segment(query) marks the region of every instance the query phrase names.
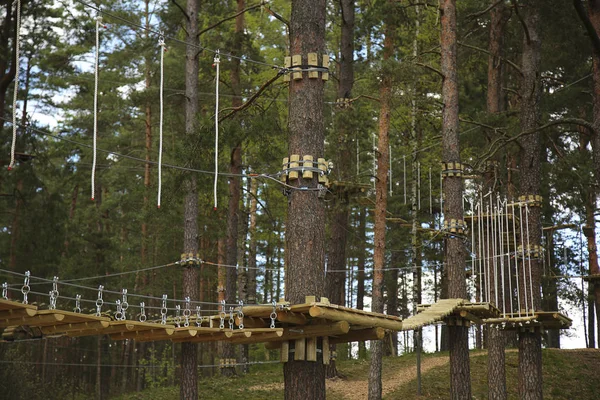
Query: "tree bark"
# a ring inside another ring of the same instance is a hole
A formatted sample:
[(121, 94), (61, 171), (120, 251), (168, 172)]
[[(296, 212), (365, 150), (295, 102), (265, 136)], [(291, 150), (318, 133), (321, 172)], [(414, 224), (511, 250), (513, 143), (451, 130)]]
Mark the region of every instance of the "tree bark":
[[(286, 298), (293, 304), (303, 303), (307, 295), (322, 296), (325, 288), (324, 266), (325, 228), (325, 207), (316, 190), (318, 183), (317, 173), (310, 179), (301, 178), (290, 183), (296, 186), (303, 186), (313, 190), (291, 190), (288, 199), (288, 213), (286, 231)], [(289, 81), (289, 154), (311, 155), (316, 159), (324, 156), (324, 126), (323, 115), (324, 81), (320, 79), (309, 79), (307, 73), (303, 73), (303, 79)], [(292, 7), (290, 25), (290, 55), (302, 55), (302, 63), (307, 63), (308, 53), (316, 53), (320, 59), (325, 50), (325, 38), (326, 4), (325, 0), (292, 0)], [(322, 362), (295, 361), (291, 360), (284, 364), (285, 399), (325, 399), (325, 381), (324, 366)]]
[[(495, 6), (490, 12), (489, 55), (488, 59), (487, 106), (488, 113), (497, 114), (506, 110), (502, 88), (503, 76), (503, 67), (502, 63), (505, 27), (509, 17), (505, 5), (501, 3)], [(489, 399), (502, 400), (507, 399), (506, 384), (505, 357), (506, 333), (487, 325), (488, 353), (488, 377)], [(494, 179), (485, 179), (484, 186), (484, 193), (494, 189)], [(510, 293), (506, 292), (503, 301), (505, 306), (510, 300)], [(489, 140), (495, 139), (490, 136), (494, 133), (490, 133)], [(494, 172), (490, 178), (496, 177)], [(491, 0), (492, 5), (496, 0)]]
[[(337, 271), (326, 275), (326, 292), (332, 304), (345, 305), (346, 258), (347, 236), (349, 229), (349, 193), (342, 188), (336, 194), (336, 200), (333, 206), (333, 214), (331, 218), (331, 235), (328, 256), (328, 270)], [(339, 81), (337, 95), (338, 99), (350, 98), (354, 80), (353, 58), (354, 54), (354, 31), (355, 11), (354, 0), (339, 0), (341, 15), (341, 36), (339, 74)], [(338, 131), (337, 140), (337, 156), (336, 164), (337, 178), (341, 181), (346, 182), (351, 180), (350, 172), (351, 168), (350, 135), (351, 127), (347, 117), (348, 111), (341, 108), (336, 114), (336, 126)], [(326, 378), (333, 378), (338, 376), (335, 360), (331, 360), (330, 364), (326, 366)], [(336, 351), (335, 343), (330, 350)]]
[[(373, 267), (372, 302), (371, 308), (373, 312), (382, 313), (384, 309), (383, 296), (383, 287), (385, 258), (386, 222), (389, 161), (389, 136), (391, 112), (392, 84), (392, 75), (386, 72), (387, 63), (392, 57), (394, 53), (394, 42), (396, 30), (395, 22), (388, 18), (384, 23), (384, 46), (383, 55), (384, 65), (381, 73), (379, 127), (377, 152), (376, 192), (374, 218), (374, 244)], [(381, 399), (382, 393), (382, 369), (383, 341), (371, 341), (371, 361), (369, 373), (369, 381), (368, 396), (369, 400)]]
[[(539, 4), (530, 0), (519, 3), (522, 8), (524, 31), (522, 61), (522, 71), (523, 75), (520, 90), (521, 96), (520, 127), (523, 132), (537, 127), (539, 115), (539, 103), (541, 95), (540, 67), (541, 55), (541, 41), (539, 29)], [(522, 399), (531, 400), (543, 398), (542, 387), (541, 360), (541, 335), (539, 331), (534, 333), (519, 332), (519, 391)], [(539, 134), (526, 135), (521, 139), (520, 166), (520, 195), (540, 195), (542, 145)], [(536, 310), (541, 309), (541, 274), (540, 261), (536, 260), (524, 260), (522, 267), (528, 267), (531, 261), (531, 282), (521, 281), (521, 285), (530, 283), (528, 290), (530, 308)], [(541, 207), (529, 207), (528, 217), (524, 221), (528, 226), (529, 234), (524, 242), (532, 246), (541, 245)], [(533, 288), (533, 293), (529, 293), (529, 288)], [(524, 294), (523, 286), (520, 293)], [(525, 304), (523, 298), (520, 304)]]
[[(457, 51), (456, 0), (441, 0), (441, 71), (443, 75), (442, 92), (443, 104), (442, 119), (442, 157), (444, 163), (455, 162), (460, 163), (459, 122), (458, 113), (459, 109), (457, 65)], [(450, 358), (450, 383), (452, 399), (471, 399), (471, 393), (470, 370), (467, 327), (454, 325), (448, 327)], [(467, 292), (464, 266), (466, 253), (462, 239), (455, 236), (447, 236), (445, 240), (446, 265), (448, 280), (448, 297), (467, 299)], [(455, 220), (460, 221), (464, 220), (463, 209), (463, 182), (461, 177), (445, 176), (443, 185), (445, 221)]]
[[(198, 110), (198, 95), (197, 91), (199, 68), (197, 42), (198, 24), (197, 20), (198, 10), (198, 0), (188, 0), (186, 10), (187, 15), (186, 24), (186, 44), (185, 85), (186, 98), (185, 113), (185, 132), (187, 136), (196, 135), (196, 122)], [(184, 178), (183, 186), (185, 195), (184, 202), (184, 231), (183, 252), (195, 256), (198, 252), (198, 204), (197, 181), (196, 176), (188, 173)], [(181, 343), (181, 375), (180, 398), (187, 400), (196, 400), (198, 396), (197, 357), (198, 348), (196, 343)], [(198, 278), (197, 267), (184, 267), (182, 288), (184, 297), (188, 297), (192, 300), (198, 300)]]
[[(597, 185), (600, 186), (600, 97), (600, 50), (593, 46), (592, 56), (593, 64), (593, 125), (595, 129), (592, 144), (596, 178)], [(596, 0), (588, 0), (589, 19), (597, 35), (600, 35), (600, 1)], [(595, 300), (596, 322), (599, 335), (600, 337), (600, 283), (596, 282), (593, 286)], [(594, 265), (591, 259), (592, 254), (590, 252), (590, 274), (600, 274), (600, 269), (598, 267), (597, 252)], [(590, 239), (588, 237), (588, 244)]]

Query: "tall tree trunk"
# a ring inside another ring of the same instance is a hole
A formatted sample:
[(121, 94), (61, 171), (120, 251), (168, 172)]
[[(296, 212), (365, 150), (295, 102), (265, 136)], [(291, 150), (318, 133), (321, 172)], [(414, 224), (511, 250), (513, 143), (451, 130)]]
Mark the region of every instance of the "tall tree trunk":
[[(487, 86), (487, 111), (491, 114), (497, 114), (504, 111), (504, 98), (502, 90), (503, 74), (502, 60), (505, 28), (508, 17), (505, 6), (501, 3), (495, 6), (490, 13), (490, 18), (488, 70), (487, 75), (488, 79)], [(489, 399), (503, 400), (507, 398), (506, 385), (505, 356), (506, 337), (505, 333), (487, 324), (488, 354), (488, 377)], [(495, 174), (495, 170), (490, 179), (485, 179), (484, 194), (493, 189)], [(502, 299), (505, 306), (508, 299)], [(510, 293), (506, 292), (506, 296), (510, 299)], [(488, 140), (494, 140), (494, 137), (488, 137)], [(490, 2), (495, 4), (495, 0)]]
[[(377, 153), (376, 192), (374, 219), (374, 244), (373, 267), (372, 302), (372, 312), (382, 313), (384, 309), (383, 296), (383, 286), (385, 258), (386, 220), (389, 161), (389, 135), (391, 112), (392, 86), (392, 76), (386, 69), (387, 65), (394, 53), (394, 43), (396, 31), (395, 21), (388, 17), (384, 24), (384, 40), (383, 59), (384, 65), (381, 73), (379, 127)], [(369, 374), (369, 381), (368, 396), (369, 400), (382, 399), (382, 369), (383, 341), (376, 340), (371, 342), (371, 360)], [(387, 10), (389, 16), (391, 10)]]
[[(196, 122), (198, 110), (198, 95), (197, 90), (199, 69), (197, 41), (198, 29), (197, 17), (199, 8), (197, 0), (188, 0), (186, 10), (187, 15), (186, 22), (186, 54), (185, 77), (186, 95), (185, 118), (185, 132), (187, 136), (196, 135)], [(187, 174), (184, 179), (183, 186), (185, 195), (184, 202), (184, 234), (183, 253), (196, 255), (198, 251), (198, 205), (197, 182), (196, 176), (192, 174)], [(198, 396), (197, 361), (198, 346), (194, 343), (181, 343), (181, 375), (180, 398), (187, 400), (196, 400)], [(198, 300), (198, 275), (197, 268), (193, 267), (184, 267), (182, 288), (184, 297), (188, 297), (192, 300)]]
[[(594, 47), (592, 52), (593, 68), (593, 120), (594, 132), (592, 144), (596, 178), (597, 185), (600, 185), (600, 48)], [(589, 17), (597, 36), (600, 35), (600, 1), (596, 0), (588, 0)], [(598, 335), (600, 336), (600, 282), (596, 281), (593, 288), (595, 297), (596, 319)], [(600, 273), (598, 266), (597, 253), (595, 263), (592, 263), (590, 252), (590, 274), (595, 275)], [(588, 244), (590, 240), (588, 237)]]
[(257, 222), (258, 188), (258, 181), (252, 178), (250, 188), (250, 219), (249, 232), (250, 240), (248, 252), (248, 280), (247, 303), (250, 304), (257, 304), (257, 284), (256, 280), (257, 272)]
[[(333, 304), (344, 305), (345, 297), (347, 233), (349, 229), (349, 194), (342, 186), (336, 194), (336, 200), (333, 206), (333, 214), (331, 218), (331, 236), (328, 255), (328, 270), (337, 271), (326, 275), (326, 293)], [(354, 31), (355, 11), (354, 0), (339, 0), (341, 15), (341, 36), (339, 74), (339, 81), (337, 94), (338, 100), (350, 98), (354, 80), (353, 58), (354, 54)], [(337, 178), (341, 181), (350, 181), (351, 162), (350, 139), (351, 126), (348, 120), (348, 112), (343, 108), (337, 112), (336, 118), (338, 134), (337, 141), (337, 157), (336, 164)], [(332, 378), (338, 375), (335, 360), (331, 360), (330, 364), (326, 367), (326, 378)], [(331, 351), (336, 351), (336, 346), (331, 344)]]
[[(357, 244), (356, 252), (357, 251), (357, 298), (356, 308), (360, 310), (364, 310), (365, 283), (366, 275), (365, 277), (366, 255), (366, 245), (367, 241), (366, 232), (366, 216), (367, 212), (365, 208), (361, 207), (358, 211)], [(367, 355), (365, 342), (359, 342), (359, 349), (358, 353), (359, 359), (365, 359)]]
[[(456, 0), (441, 0), (441, 71), (443, 76), (442, 95), (444, 105), (442, 115), (442, 157), (444, 163), (460, 163), (459, 122), (458, 113), (459, 109), (457, 63)], [(452, 325), (448, 327), (450, 359), (450, 383), (452, 399), (471, 399), (470, 367), (468, 343), (468, 327)], [(448, 298), (454, 298), (467, 299), (467, 294), (464, 265), (465, 261), (465, 251), (464, 244), (461, 238), (454, 236), (447, 236), (445, 240), (446, 265), (448, 280)], [(444, 205), (444, 217), (447, 222), (453, 220), (460, 221), (464, 220), (463, 207), (463, 182), (461, 177), (451, 176), (446, 176), (443, 183)]]
[[(288, 213), (286, 229), (286, 297), (292, 304), (303, 303), (306, 295), (322, 296), (324, 292), (325, 207), (316, 190), (318, 183), (316, 173), (312, 179), (304, 179), (300, 173), (300, 179), (291, 182), (292, 185), (304, 186), (313, 190), (291, 190), (288, 200)], [(320, 79), (309, 79), (307, 73), (303, 73), (303, 79), (289, 81), (289, 154), (311, 155), (316, 159), (324, 156), (324, 126), (323, 115), (324, 81)], [(325, 0), (292, 0), (292, 7), (290, 25), (290, 55), (301, 55), (303, 63), (307, 63), (308, 53), (316, 53), (319, 59), (325, 50), (325, 34), (326, 4)], [(285, 399), (325, 399), (325, 374), (323, 362), (291, 361), (284, 364)]]
[[(522, 59), (522, 81), (520, 91), (521, 96), (520, 127), (521, 131), (527, 131), (537, 127), (539, 116), (539, 103), (541, 95), (540, 67), (541, 55), (541, 41), (539, 29), (539, 3), (530, 0), (519, 3), (520, 11), (523, 17), (524, 33)], [(527, 400), (542, 399), (541, 334), (537, 332), (519, 332), (519, 390), (521, 398)], [(520, 142), (521, 147), (520, 160), (520, 195), (540, 195), (542, 145), (539, 134), (537, 133), (523, 137)], [(541, 207), (529, 207), (528, 217), (523, 222), (527, 223), (529, 233), (524, 242), (532, 246), (541, 246)], [(530, 288), (533, 288), (533, 305), (529, 299), (529, 307), (538, 311), (541, 307), (541, 271), (539, 260), (523, 260), (522, 267), (528, 267), (531, 262), (531, 277)], [(525, 293), (522, 286), (521, 294)]]

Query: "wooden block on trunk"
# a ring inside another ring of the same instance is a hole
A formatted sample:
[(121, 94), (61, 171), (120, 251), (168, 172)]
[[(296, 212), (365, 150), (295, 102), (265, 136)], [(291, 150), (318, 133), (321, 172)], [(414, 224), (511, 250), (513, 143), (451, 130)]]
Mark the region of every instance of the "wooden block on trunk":
[(330, 364), (330, 354), (329, 337), (325, 336), (322, 339), (322, 348), (323, 360), (323, 364), (328, 365)]
[(287, 341), (285, 341), (281, 343), (280, 352), (280, 361), (283, 363), (285, 363), (289, 361), (289, 342)]
[(299, 360), (305, 360), (306, 344), (306, 339), (302, 338), (300, 339), (295, 340), (295, 345), (294, 360), (298, 361)]
[(311, 337), (306, 339), (306, 360), (316, 362), (317, 360), (317, 338), (315, 337)]

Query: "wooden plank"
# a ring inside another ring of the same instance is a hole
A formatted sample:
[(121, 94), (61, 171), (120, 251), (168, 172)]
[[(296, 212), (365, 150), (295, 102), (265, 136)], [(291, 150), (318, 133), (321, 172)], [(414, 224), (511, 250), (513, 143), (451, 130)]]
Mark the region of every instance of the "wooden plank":
[(42, 327), (41, 330), (43, 334), (65, 333), (75, 331), (88, 331), (96, 333), (94, 334), (99, 334), (101, 330), (110, 326), (110, 321), (87, 321), (85, 322), (64, 324)]
[(475, 315), (470, 313), (470, 312), (463, 310), (461, 311), (460, 312), (460, 316), (474, 323), (478, 324), (482, 324), (483, 322), (483, 320)]
[(402, 330), (402, 323), (400, 319), (385, 318), (380, 315), (372, 314), (374, 315), (369, 315), (354, 313), (326, 307), (318, 306), (314, 305), (309, 311), (311, 317), (326, 319), (336, 321), (346, 321), (353, 325), (358, 325), (366, 327), (380, 327), (391, 330), (398, 331)]
[(289, 361), (289, 342), (287, 341), (283, 341), (285, 342), (281, 342), (280, 351), (280, 361), (283, 363), (285, 363)]
[(139, 331), (135, 330), (134, 331), (117, 333), (110, 335), (111, 339), (118, 340), (133, 339), (137, 341), (144, 341), (165, 340), (170, 339), (174, 332), (176, 328), (166, 328), (162, 328), (152, 329)]
[(352, 342), (372, 340), (382, 340), (385, 335), (385, 329), (379, 327), (374, 328), (351, 330), (349, 333), (335, 337), (329, 338), (329, 342), (332, 344), (336, 344)]
[(10, 309), (0, 310), (0, 319), (12, 319), (24, 317), (34, 317), (37, 313), (37, 309), (33, 308), (26, 308), (20, 309), (14, 308)]
[(330, 338), (327, 336), (323, 336), (322, 339), (322, 348), (323, 360), (323, 364), (328, 365), (330, 364), (331, 353), (330, 352)]
[(259, 343), (263, 343), (273, 339), (279, 339), (283, 334), (283, 329), (277, 327), (277, 330), (272, 330), (272, 332), (266, 333), (252, 333), (252, 336), (248, 338), (241, 336), (235, 336), (228, 340), (227, 341), (234, 344), (244, 344)]
[(29, 304), (24, 304), (20, 302), (10, 300), (0, 299), (0, 310), (24, 309), (37, 310), (37, 307), (33, 305)]
[[(244, 316), (243, 322), (245, 328), (259, 328), (268, 327), (271, 321), (263, 318), (261, 318)], [(240, 318), (236, 316), (235, 318), (235, 322), (236, 326), (239, 326), (241, 322)]]
[(232, 331), (225, 331), (224, 333), (226, 338), (241, 337), (243, 337), (248, 338), (252, 336), (252, 332), (248, 330), (236, 330)]
[(294, 356), (294, 360), (296, 361), (300, 361), (305, 360), (306, 348), (306, 340), (305, 338), (295, 339)]
[(265, 340), (265, 347), (269, 349), (275, 349), (279, 347), (279, 344), (269, 342), (276, 342), (284, 340), (293, 340), (310, 337), (335, 336), (342, 335), (348, 333), (350, 325), (346, 320), (332, 323), (319, 325), (309, 325), (300, 327), (288, 328), (284, 328), (284, 332), (282, 336), (278, 338), (272, 338)]
[(317, 338), (315, 337), (310, 337), (306, 339), (306, 361), (311, 361), (316, 362), (317, 360)]
[(43, 313), (43, 311), (39, 311), (36, 315), (31, 317), (27, 316), (23, 316), (19, 318), (4, 319), (0, 320), (0, 328), (4, 328), (9, 326), (24, 325), (36, 327), (46, 326), (55, 324), (64, 320), (65, 316), (61, 314), (51, 313)]

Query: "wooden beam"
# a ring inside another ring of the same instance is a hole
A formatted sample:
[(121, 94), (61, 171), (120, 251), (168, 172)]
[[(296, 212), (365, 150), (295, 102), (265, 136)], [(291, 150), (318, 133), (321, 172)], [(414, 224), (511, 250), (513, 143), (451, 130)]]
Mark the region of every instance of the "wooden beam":
[(329, 338), (329, 343), (334, 344), (362, 341), (375, 340), (382, 340), (385, 335), (385, 329), (379, 327), (374, 328), (351, 330), (349, 333), (335, 337)]
[(305, 360), (306, 348), (306, 339), (304, 338), (300, 338), (295, 340), (294, 353), (294, 360), (297, 361), (301, 361)]
[(398, 331), (402, 330), (402, 321), (397, 317), (388, 316), (384, 314), (378, 314), (366, 315), (362, 313), (354, 313), (346, 310), (342, 310), (326, 307), (315, 306), (310, 308), (309, 312), (311, 317), (326, 319), (336, 321), (346, 321), (353, 325), (359, 325), (365, 327), (380, 327), (391, 330)]
[(9, 326), (24, 325), (32, 326), (37, 327), (44, 326), (53, 325), (64, 320), (65, 316), (61, 314), (52, 313), (50, 314), (46, 313), (42, 314), (44, 311), (40, 311), (37, 315), (31, 317), (27, 316), (23, 316), (18, 318), (4, 319), (0, 320), (0, 328), (4, 328)]
[(467, 319), (472, 322), (478, 324), (483, 324), (483, 320), (475, 315), (465, 310), (461, 310), (463, 311), (460, 311), (460, 316), (463, 318)]
[(282, 337), (265, 340), (265, 347), (268, 349), (277, 349), (280, 345), (276, 343), (269, 343), (272, 342), (276, 342), (284, 340), (293, 340), (310, 337), (333, 336), (343, 335), (349, 332), (350, 324), (346, 321), (340, 321), (327, 324), (317, 325), (308, 325), (300, 327), (289, 328), (285, 328)]
[(110, 321), (87, 321), (89, 322), (73, 323), (65, 324), (42, 327), (41, 330), (43, 334), (65, 333), (75, 331), (88, 331), (96, 333), (94, 334), (99, 334), (101, 330), (106, 328), (110, 326)]
[(280, 361), (283, 363), (285, 363), (289, 361), (289, 342), (287, 341), (283, 341), (285, 342), (281, 342), (280, 353)]
[(306, 339), (306, 361), (311, 361), (316, 362), (317, 360), (317, 338), (315, 337), (310, 337)]
[(323, 364), (328, 365), (330, 364), (331, 353), (330, 352), (330, 339), (328, 336), (324, 336), (323, 338), (322, 336), (322, 348), (323, 360)]
[(168, 340), (172, 336), (175, 330), (174, 328), (160, 328), (156, 329), (152, 329), (140, 331), (134, 330), (135, 331), (117, 333), (110, 335), (111, 339), (116, 340), (134, 339), (135, 341), (141, 341)]
[(0, 319), (12, 319), (24, 317), (32, 317), (37, 314), (37, 310), (34, 308), (25, 308), (21, 309), (12, 309), (0, 310)]
[(0, 310), (22, 309), (28, 309), (37, 310), (37, 307), (33, 305), (28, 304), (24, 304), (16, 301), (0, 299)]

